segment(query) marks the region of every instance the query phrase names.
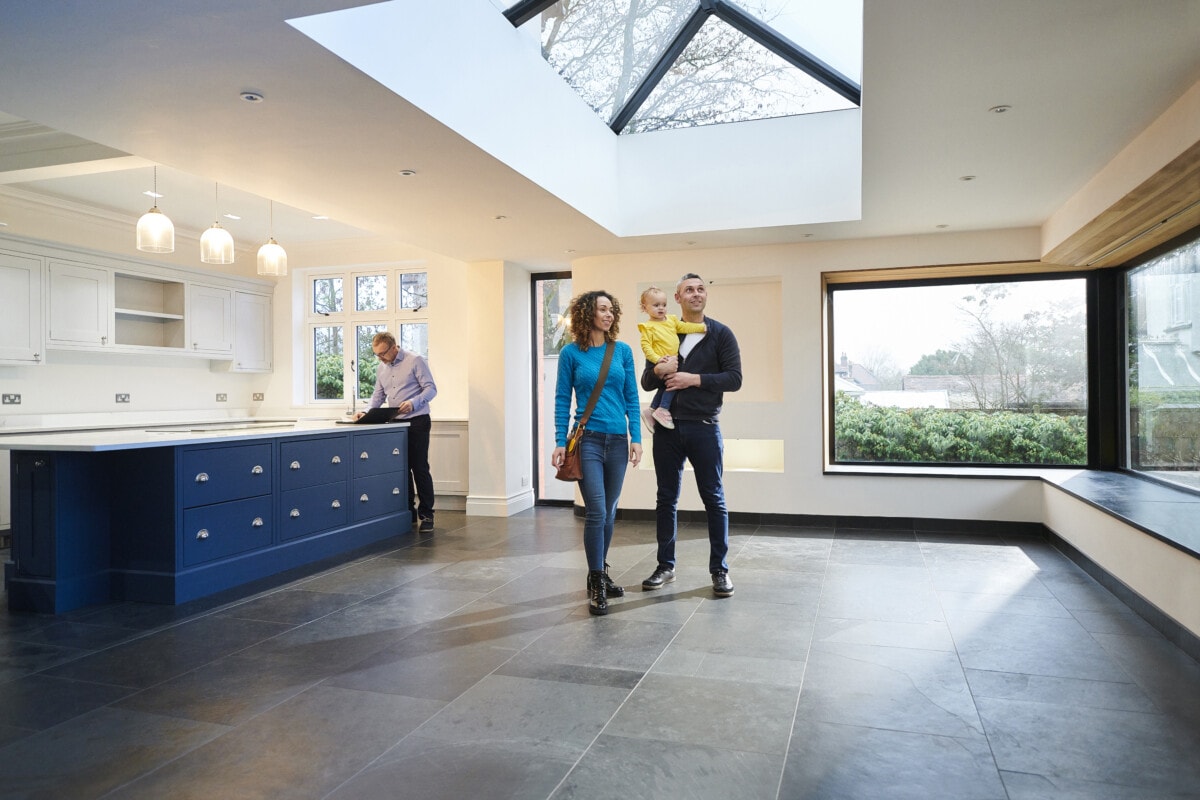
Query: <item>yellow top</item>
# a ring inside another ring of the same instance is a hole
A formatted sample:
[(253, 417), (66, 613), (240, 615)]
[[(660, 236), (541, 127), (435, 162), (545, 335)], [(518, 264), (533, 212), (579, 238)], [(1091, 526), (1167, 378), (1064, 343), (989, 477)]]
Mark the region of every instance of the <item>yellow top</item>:
[(641, 335), (641, 348), (647, 359), (655, 364), (664, 357), (677, 354), (679, 345), (678, 334), (706, 333), (706, 326), (701, 323), (691, 323), (679, 320), (675, 315), (667, 315), (665, 320), (660, 321), (650, 320), (638, 323), (638, 328)]

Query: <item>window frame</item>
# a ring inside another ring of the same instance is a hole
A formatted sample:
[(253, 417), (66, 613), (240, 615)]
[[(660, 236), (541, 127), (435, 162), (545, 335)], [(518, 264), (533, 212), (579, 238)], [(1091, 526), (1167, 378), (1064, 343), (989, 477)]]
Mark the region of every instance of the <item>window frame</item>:
[[(363, 265), (351, 267), (316, 269), (304, 273), (304, 283), (305, 375), (303, 405), (318, 407), (353, 405), (364, 398), (353, 397), (346, 387), (357, 383), (357, 331), (361, 326), (375, 326), (400, 336), (403, 325), (422, 324), (426, 326), (426, 343), (431, 344), (428, 334), (433, 302), (429, 296), (429, 269), (426, 263), (411, 264)], [(318, 327), (342, 327), (343, 357), (343, 397), (334, 399), (320, 399), (315, 396), (316, 382), (315, 331)], [(359, 278), (383, 274), (387, 279), (384, 309), (357, 310), (356, 294)], [(314, 309), (315, 286), (318, 281), (339, 277), (342, 281), (342, 311), (319, 312)], [(401, 293), (402, 275), (423, 273), (426, 277), (426, 304), (418, 308), (401, 308)]]
[[(1131, 367), (1128, 349), (1130, 315), (1128, 305), (1128, 279), (1130, 274), (1162, 256), (1191, 245), (1200, 246), (1200, 227), (1194, 227), (1138, 255), (1122, 266), (1111, 269), (1119, 309), (1114, 358), (1117, 363), (1118, 380), (1115, 394), (1119, 412), (1118, 419), (1115, 468), (1120, 471), (1168, 488), (1193, 495), (1200, 495), (1200, 489), (1164, 479), (1153, 473), (1134, 468), (1132, 462), (1133, 451), (1131, 413), (1128, 376)], [(1190, 324), (1180, 324), (1172, 318), (1172, 324), (1166, 327), (1170, 330), (1182, 330), (1190, 328)], [(1188, 292), (1195, 291), (1195, 280), (1189, 282)], [(1171, 296), (1171, 316), (1174, 317), (1174, 297)]]
[[(1104, 376), (1114, 370), (1101, 368), (1100, 360), (1120, 357), (1120, 351), (1111, 344), (1101, 348), (1100, 338), (1104, 327), (1098, 324), (1098, 312), (1110, 299), (1112, 288), (1105, 289), (1098, 278), (1104, 270), (1086, 267), (1071, 268), (1034, 262), (1008, 262), (826, 272), (822, 274), (823, 398), (824, 452), (823, 457), (825, 474), (863, 472), (910, 472), (918, 474), (951, 470), (960, 473), (1055, 471), (1103, 468), (1103, 454), (1114, 452), (1119, 431), (1113, 419), (1118, 406), (1111, 397), (1113, 387), (1105, 385)], [(1065, 465), (939, 462), (844, 462), (836, 460), (835, 421), (835, 375), (837, 355), (834, 351), (834, 295), (839, 291), (984, 283), (1031, 282), (1061, 279), (1085, 279), (1086, 396), (1087, 400), (1087, 454), (1085, 463)]]

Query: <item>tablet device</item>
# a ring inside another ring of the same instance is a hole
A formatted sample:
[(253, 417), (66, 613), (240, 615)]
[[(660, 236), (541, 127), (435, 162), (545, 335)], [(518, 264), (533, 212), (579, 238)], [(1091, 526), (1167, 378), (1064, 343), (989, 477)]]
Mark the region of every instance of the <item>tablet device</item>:
[(377, 424), (392, 422), (398, 412), (398, 408), (392, 407), (378, 407), (366, 411), (362, 417), (355, 421), (355, 424)]

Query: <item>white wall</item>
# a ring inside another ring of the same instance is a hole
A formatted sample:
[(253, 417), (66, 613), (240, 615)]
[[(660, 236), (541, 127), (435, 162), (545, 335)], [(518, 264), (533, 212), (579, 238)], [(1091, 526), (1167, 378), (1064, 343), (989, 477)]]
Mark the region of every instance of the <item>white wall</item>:
[[(727, 507), (733, 512), (900, 517), (926, 517), (1034, 522), (1041, 520), (1041, 489), (1038, 481), (981, 478), (968, 481), (932, 478), (823, 475), (823, 350), (821, 273), (825, 271), (1030, 260), (1037, 260), (1040, 241), (1038, 229), (1017, 230), (695, 251), (585, 258), (573, 263), (573, 290), (608, 289), (623, 303), (622, 339), (637, 349), (637, 295), (648, 281), (670, 288), (684, 272), (696, 272), (711, 282), (709, 313), (721, 321), (722, 286), (757, 279), (778, 281), (783, 306), (781, 326), (768, 330), (747, 326), (735, 331), (744, 352), (778, 337), (782, 342), (782, 400), (773, 400), (759, 387), (776, 383), (779, 376), (753, 373), (770, 360), (747, 357), (743, 392), (727, 394), (721, 422), (725, 439), (784, 439), (784, 472), (726, 472)], [(651, 466), (628, 474), (620, 507), (647, 509), (655, 507), (655, 484)], [(686, 476), (680, 508), (694, 510), (703, 508), (692, 482)], [(745, 309), (729, 308), (725, 318), (745, 317)]]

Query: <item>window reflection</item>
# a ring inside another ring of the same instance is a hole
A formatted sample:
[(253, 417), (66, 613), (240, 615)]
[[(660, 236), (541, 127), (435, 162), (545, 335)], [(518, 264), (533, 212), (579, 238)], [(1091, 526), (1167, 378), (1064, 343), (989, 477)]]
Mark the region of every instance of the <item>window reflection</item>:
[(1128, 316), (1127, 331), (1128, 466), (1166, 481), (1200, 490), (1200, 315), (1195, 290), (1196, 276), (1200, 269), (1200, 239), (1160, 256), (1128, 272), (1126, 282)]

